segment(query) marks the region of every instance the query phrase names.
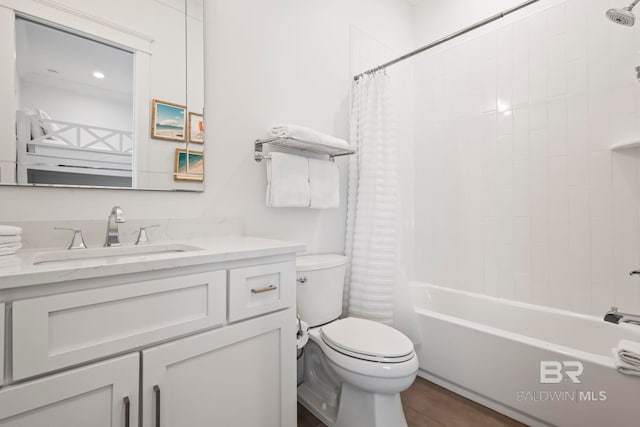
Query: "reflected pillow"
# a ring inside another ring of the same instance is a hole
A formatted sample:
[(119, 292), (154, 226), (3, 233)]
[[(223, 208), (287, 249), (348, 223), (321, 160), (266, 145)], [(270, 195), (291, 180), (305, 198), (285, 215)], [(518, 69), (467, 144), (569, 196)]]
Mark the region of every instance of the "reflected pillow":
[(45, 134), (51, 134), (59, 130), (59, 127), (55, 124), (48, 121), (53, 119), (52, 118), (51, 116), (50, 116), (45, 112), (41, 109), (36, 109), (36, 112), (37, 116), (41, 119), (43, 129), (44, 129)]
[(31, 109), (28, 108), (23, 111), (25, 111), (29, 120), (30, 127), (31, 139), (32, 140), (39, 138), (45, 135), (45, 132), (43, 127), (43, 123), (39, 116)]

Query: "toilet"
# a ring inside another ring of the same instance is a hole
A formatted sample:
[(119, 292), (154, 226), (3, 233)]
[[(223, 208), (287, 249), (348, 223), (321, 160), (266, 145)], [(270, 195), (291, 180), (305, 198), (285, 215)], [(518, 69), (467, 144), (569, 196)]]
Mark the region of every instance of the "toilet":
[(341, 318), (344, 280), (347, 258), (338, 254), (299, 256), (296, 261), (297, 277), (297, 308), (300, 319), (309, 325), (309, 341), (303, 348), (299, 368), (303, 371), (302, 382), (298, 387), (298, 401), (327, 425), (338, 427), (407, 427), (401, 403), (399, 393), (405, 390), (414, 382), (418, 369), (418, 361), (411, 341), (401, 332), (377, 322), (356, 318)]

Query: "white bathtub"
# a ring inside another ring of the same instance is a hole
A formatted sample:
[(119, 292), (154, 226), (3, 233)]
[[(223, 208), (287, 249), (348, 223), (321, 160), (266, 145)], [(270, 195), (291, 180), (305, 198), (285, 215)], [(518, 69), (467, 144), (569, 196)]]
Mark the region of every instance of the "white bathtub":
[[(619, 326), (605, 322), (600, 318), (495, 298), (414, 282), (411, 286), (412, 296), (420, 322), (422, 342), (416, 348), (420, 362), (420, 376), (532, 426), (551, 425), (573, 427), (601, 426), (632, 427), (640, 426), (640, 378), (623, 375), (615, 369), (611, 350), (622, 338), (640, 342), (640, 326)], [(541, 365), (542, 361), (554, 363), (570, 362), (563, 370), (564, 379), (556, 384), (557, 376), (552, 365), (542, 384), (541, 379)], [(583, 373), (577, 375), (582, 363)]]

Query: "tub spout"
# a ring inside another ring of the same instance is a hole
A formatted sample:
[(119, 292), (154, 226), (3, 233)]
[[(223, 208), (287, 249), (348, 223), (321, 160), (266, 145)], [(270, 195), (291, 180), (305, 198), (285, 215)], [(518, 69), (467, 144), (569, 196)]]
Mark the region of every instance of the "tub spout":
[(640, 315), (619, 312), (617, 307), (611, 307), (610, 311), (605, 314), (604, 321), (617, 324), (622, 323), (627, 323), (636, 325), (640, 325)]

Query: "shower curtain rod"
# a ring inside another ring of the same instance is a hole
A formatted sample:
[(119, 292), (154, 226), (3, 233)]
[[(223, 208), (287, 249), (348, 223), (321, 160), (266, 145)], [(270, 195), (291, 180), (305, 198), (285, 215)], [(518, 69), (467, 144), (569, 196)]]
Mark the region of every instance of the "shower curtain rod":
[(436, 41), (426, 45), (383, 64), (368, 70), (353, 77), (356, 81), (361, 77), (365, 75), (377, 72), (397, 63), (451, 40), (493, 22), (503, 18), (532, 4), (539, 2), (541, 0), (529, 0), (519, 5), (503, 11), (499, 13), (460, 30)]

